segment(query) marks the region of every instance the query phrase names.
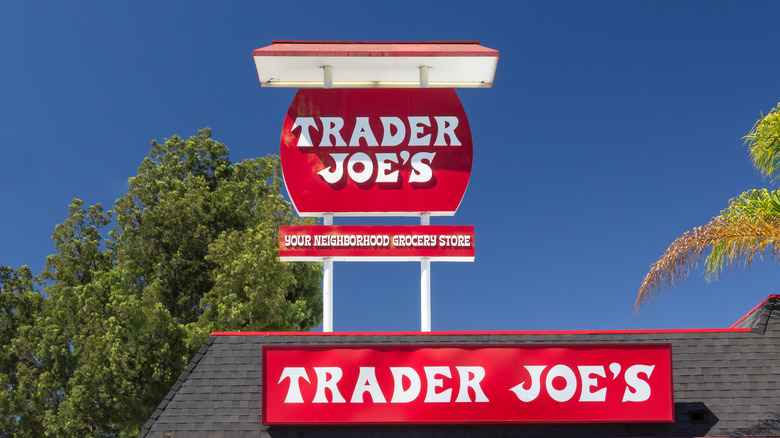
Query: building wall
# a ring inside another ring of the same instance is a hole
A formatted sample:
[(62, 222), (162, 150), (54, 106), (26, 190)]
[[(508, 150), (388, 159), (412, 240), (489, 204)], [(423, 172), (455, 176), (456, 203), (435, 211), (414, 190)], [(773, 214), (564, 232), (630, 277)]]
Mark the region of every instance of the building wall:
[[(772, 297), (739, 324), (752, 330), (629, 332), (576, 333), (445, 334), (389, 334), (223, 335), (210, 337), (145, 426), (140, 436), (160, 437), (171, 431), (173, 436), (202, 437), (294, 437), (299, 438), (330, 437), (392, 437), (417, 438), (482, 436), (491, 437), (528, 436), (570, 436), (575, 437), (650, 436), (674, 437), (691, 436), (780, 436), (780, 299)], [(262, 345), (501, 344), (540, 344), (613, 343), (672, 343), (675, 422), (667, 424), (614, 424), (423, 426), (370, 426), (268, 427), (261, 424), (261, 377)]]

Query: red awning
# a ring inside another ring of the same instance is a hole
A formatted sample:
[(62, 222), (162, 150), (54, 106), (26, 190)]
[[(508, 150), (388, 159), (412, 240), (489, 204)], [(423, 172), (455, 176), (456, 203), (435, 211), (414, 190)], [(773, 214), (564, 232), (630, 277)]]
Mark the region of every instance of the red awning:
[(480, 41), (446, 41), (424, 42), (350, 42), (324, 41), (299, 41), (273, 40), (272, 45), (257, 49), (253, 51), (253, 56), (317, 56), (340, 57), (479, 57), (498, 57), (499, 51), (478, 45)]

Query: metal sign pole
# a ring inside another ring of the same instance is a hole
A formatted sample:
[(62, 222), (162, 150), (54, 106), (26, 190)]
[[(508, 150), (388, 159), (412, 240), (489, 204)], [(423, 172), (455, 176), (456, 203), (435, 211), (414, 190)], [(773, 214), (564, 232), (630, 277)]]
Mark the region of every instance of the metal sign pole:
[[(325, 258), (323, 262), (323, 332), (333, 332), (333, 262), (332, 258)], [(333, 87), (333, 67), (329, 65), (323, 65), (323, 87), (329, 89)], [(333, 215), (330, 213), (325, 213), (323, 217), (323, 225), (330, 226), (333, 224)]]
[[(325, 258), (323, 262), (323, 332), (333, 332), (333, 258)], [(323, 225), (329, 226), (333, 224), (333, 214), (325, 214), (323, 220)]]
[[(429, 257), (423, 257), (421, 260), (421, 332), (431, 332), (431, 293), (430, 264), (431, 261)], [(430, 225), (430, 213), (421, 213), (421, 225), (426, 226)]]
[[(333, 259), (329, 257), (322, 261), (322, 332), (333, 332)], [(322, 82), (323, 88), (333, 88), (333, 66), (327, 65), (322, 65), (322, 72), (323, 77)], [(325, 213), (322, 218), (322, 225), (333, 225), (333, 213)]]
[[(431, 290), (430, 267), (430, 258), (424, 256), (421, 260), (421, 332), (431, 332)], [(428, 88), (429, 84), (429, 66), (419, 66), (419, 84), (420, 88)], [(426, 226), (430, 225), (430, 213), (421, 213), (420, 217), (422, 226)]]

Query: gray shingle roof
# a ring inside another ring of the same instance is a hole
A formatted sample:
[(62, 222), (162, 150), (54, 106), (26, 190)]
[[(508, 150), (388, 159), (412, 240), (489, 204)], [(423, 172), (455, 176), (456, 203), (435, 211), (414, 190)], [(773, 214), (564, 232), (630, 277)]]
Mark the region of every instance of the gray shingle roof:
[[(776, 295), (769, 298), (736, 324), (734, 328), (750, 328), (750, 331), (729, 329), (719, 330), (620, 332), (457, 334), (330, 334), (314, 333), (301, 335), (267, 334), (238, 334), (213, 336), (208, 339), (145, 425), (139, 437), (163, 437), (169, 430), (174, 437), (360, 437), (454, 437), (477, 436), (501, 437), (518, 436), (677, 436), (780, 436), (780, 296)], [(268, 427), (261, 424), (261, 367), (263, 345), (447, 344), (672, 343), (675, 422), (667, 424), (604, 424), (564, 425), (378, 426)]]

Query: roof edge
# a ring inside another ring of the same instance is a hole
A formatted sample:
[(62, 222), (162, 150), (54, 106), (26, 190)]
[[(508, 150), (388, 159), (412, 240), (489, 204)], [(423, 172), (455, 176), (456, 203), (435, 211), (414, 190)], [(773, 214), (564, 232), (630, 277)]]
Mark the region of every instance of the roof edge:
[(738, 321), (734, 323), (733, 328), (748, 328), (758, 334), (764, 334), (769, 326), (769, 320), (776, 320), (780, 318), (780, 295), (770, 295), (763, 301), (759, 305), (755, 307)]
[(696, 329), (666, 329), (644, 330), (582, 330), (568, 331), (564, 330), (554, 331), (448, 331), (414, 332), (403, 331), (389, 332), (274, 332), (270, 331), (264, 332), (212, 332), (210, 336), (337, 336), (451, 336), (456, 335), (460, 336), (467, 335), (479, 336), (496, 335), (573, 335), (596, 334), (638, 334), (645, 333), (652, 334), (675, 333), (719, 333), (724, 332), (728, 333), (749, 332), (751, 328), (732, 328)]
[[(732, 325), (731, 328), (739, 328), (740, 326), (744, 326), (743, 322), (744, 322), (760, 311), (767, 307), (768, 305), (776, 300), (780, 299), (780, 294), (774, 294), (769, 296), (757, 305), (741, 318)], [(754, 326), (748, 327), (752, 329), (756, 324), (752, 325)]]

